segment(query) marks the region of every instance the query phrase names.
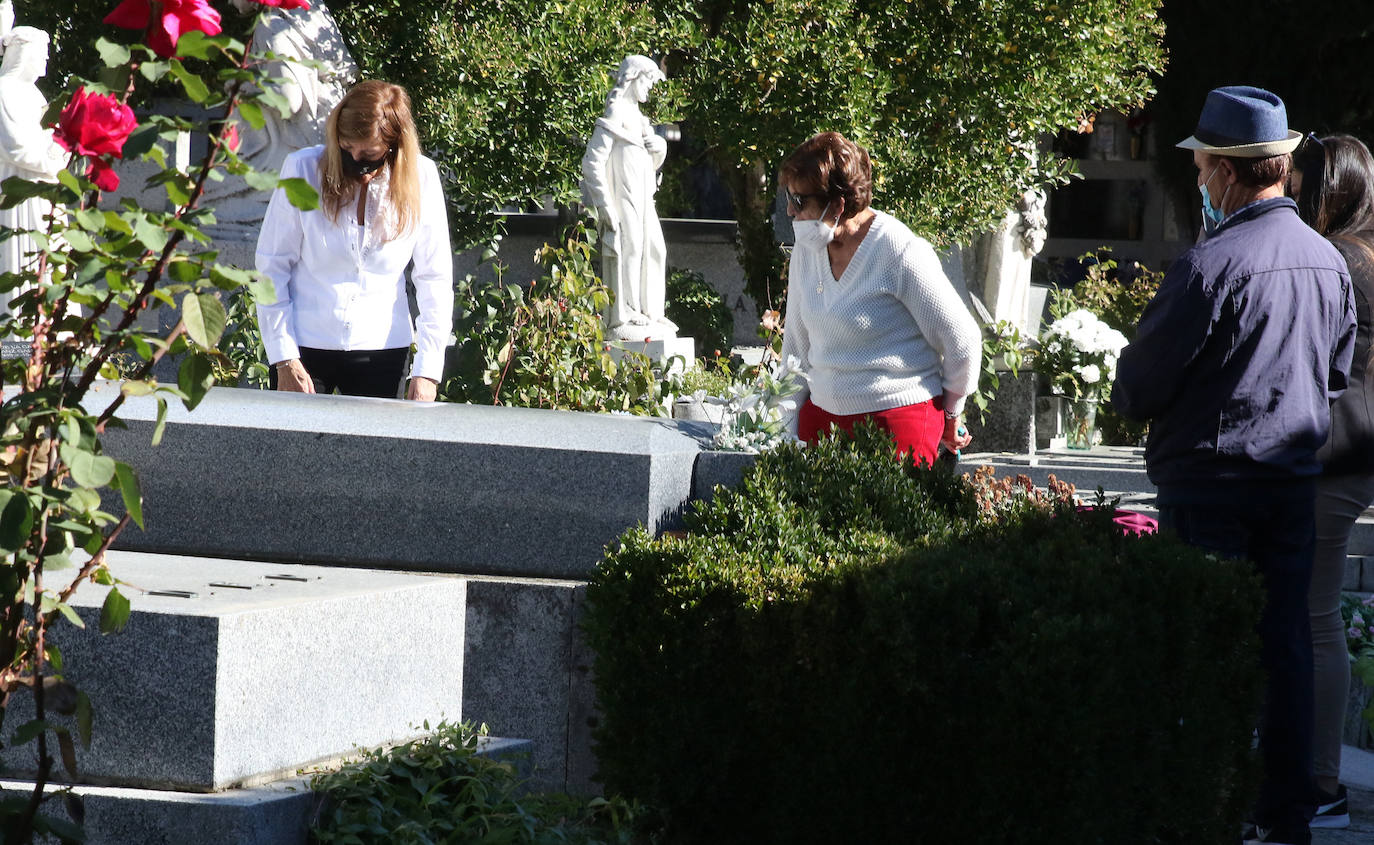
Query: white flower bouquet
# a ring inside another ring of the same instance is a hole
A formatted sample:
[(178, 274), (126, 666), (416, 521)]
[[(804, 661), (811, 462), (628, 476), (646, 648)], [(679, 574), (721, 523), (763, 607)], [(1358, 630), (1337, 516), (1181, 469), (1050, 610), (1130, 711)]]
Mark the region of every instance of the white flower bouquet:
[(1041, 335), (1039, 348), (1035, 353), (1034, 369), (1049, 379), (1052, 392), (1076, 401), (1103, 401), (1109, 398), (1118, 357), (1127, 342), (1125, 337), (1088, 310), (1077, 309), (1054, 321)]

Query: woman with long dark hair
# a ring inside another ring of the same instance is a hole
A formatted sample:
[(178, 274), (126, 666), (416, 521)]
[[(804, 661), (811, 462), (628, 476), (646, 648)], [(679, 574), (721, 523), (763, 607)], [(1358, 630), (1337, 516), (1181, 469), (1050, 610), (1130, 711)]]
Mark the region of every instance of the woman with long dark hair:
[[(436, 163), (422, 155), (407, 93), (401, 86), (375, 80), (362, 82), (350, 89), (328, 118), (325, 144), (289, 154), (281, 169), (282, 178), (303, 178), (319, 192), (320, 207), (307, 212), (294, 207), (279, 188), (271, 198), (257, 246), (257, 267), (275, 283), (276, 302), (258, 305), (259, 324), (277, 390), (309, 393), (338, 391), (344, 394), (396, 398), (412, 342), (416, 345), (406, 397), (419, 400), (434, 400), (452, 325), (452, 262), (444, 198)], [(412, 329), (405, 270), (413, 262), (410, 276), (419, 312)]]
[(1349, 820), (1345, 787), (1339, 784), (1342, 729), (1346, 710), (1350, 672), (1345, 631), (1340, 609), (1349, 538), (1355, 521), (1374, 500), (1374, 392), (1369, 384), (1374, 283), (1374, 158), (1364, 143), (1346, 134), (1317, 139), (1311, 136), (1296, 153), (1290, 188), (1305, 222), (1330, 240), (1346, 259), (1352, 282), (1359, 326), (1348, 388), (1332, 406), (1330, 438), (1318, 455), (1324, 465), (1316, 497), (1316, 547), (1309, 599), (1315, 674), (1314, 770), (1318, 795), (1317, 813), (1309, 826), (1316, 828), (1347, 827)]

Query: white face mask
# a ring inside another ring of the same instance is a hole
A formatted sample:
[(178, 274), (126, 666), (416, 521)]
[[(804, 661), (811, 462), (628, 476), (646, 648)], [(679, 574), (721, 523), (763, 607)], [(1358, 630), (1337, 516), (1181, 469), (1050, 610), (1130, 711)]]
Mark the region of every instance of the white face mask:
[(810, 220), (800, 220), (794, 219), (792, 223), (795, 246), (813, 252), (824, 250), (833, 239), (838, 228), (839, 219), (832, 225), (827, 224), (823, 221), (830, 208), (828, 204), (819, 219)]

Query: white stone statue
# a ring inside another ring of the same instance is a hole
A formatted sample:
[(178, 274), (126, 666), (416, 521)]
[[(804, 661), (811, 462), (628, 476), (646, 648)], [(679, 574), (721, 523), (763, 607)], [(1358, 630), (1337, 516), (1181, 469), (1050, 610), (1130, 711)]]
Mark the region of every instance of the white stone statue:
[[(275, 54), (278, 58), (261, 66), (266, 76), (285, 80), (272, 86), (287, 100), (293, 112), (284, 118), (273, 108), (264, 108), (265, 127), (258, 131), (241, 119), (237, 121), (240, 135), (239, 155), (259, 171), (277, 172), (287, 154), (322, 142), (326, 118), (358, 76), (358, 69), (331, 14), (322, 0), (314, 0), (309, 9), (268, 8), (253, 32), (252, 52)], [(244, 227), (244, 235), (256, 239), (257, 229), (263, 218), (271, 193), (256, 190), (232, 176), (207, 191), (206, 203), (214, 207), (218, 224)], [(252, 15), (266, 8), (253, 0), (231, 0), (238, 12)], [(300, 63), (305, 59), (322, 63), (319, 68)]]
[[(53, 140), (53, 133), (40, 125), (48, 103), (34, 83), (46, 73), (49, 37), (45, 31), (25, 26), (13, 26), (13, 11), (9, 0), (0, 3), (0, 47), (4, 50), (0, 64), (0, 181), (15, 176), (32, 181), (55, 181), (56, 175), (65, 165), (69, 154)], [(0, 226), (41, 231), (49, 225), (45, 218), (54, 213), (53, 204), (34, 197), (0, 213)], [(31, 237), (19, 235), (0, 241), (0, 272), (17, 272), (34, 267), (37, 248)], [(0, 294), (0, 305), (7, 306), (15, 292)]]
[(1032, 259), (1043, 247), (1047, 235), (1046, 198), (1042, 191), (1033, 188), (1024, 194), (1015, 210), (1010, 211), (996, 230), (982, 237), (976, 245), (976, 263), (980, 270), (982, 286), (981, 297), (994, 320), (1010, 322), (1025, 336), (1031, 328), (1030, 301), (1030, 275)]
[(665, 78), (656, 63), (644, 56), (631, 55), (620, 64), (615, 86), (607, 97), (604, 116), (597, 120), (582, 162), (582, 191), (584, 203), (597, 211), (602, 243), (603, 279), (613, 296), (605, 318), (606, 336), (611, 340), (675, 339), (677, 327), (665, 317), (666, 277), (666, 249), (654, 201), (658, 180), (657, 172), (666, 158), (666, 144), (639, 109), (653, 85)]

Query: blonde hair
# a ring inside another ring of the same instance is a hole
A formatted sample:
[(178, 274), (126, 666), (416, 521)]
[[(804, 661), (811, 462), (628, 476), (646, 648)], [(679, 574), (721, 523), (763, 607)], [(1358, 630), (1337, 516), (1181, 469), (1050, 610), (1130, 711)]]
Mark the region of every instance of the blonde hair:
[(326, 123), (324, 156), (320, 164), (321, 202), (330, 221), (337, 222), (341, 213), (356, 200), (361, 183), (343, 171), (340, 141), (383, 144), (389, 148), (390, 168), (389, 198), (393, 213), (384, 240), (390, 240), (406, 232), (418, 222), (421, 206), (418, 167), (421, 154), (408, 94), (402, 86), (378, 80), (367, 80), (353, 86), (333, 110)]

